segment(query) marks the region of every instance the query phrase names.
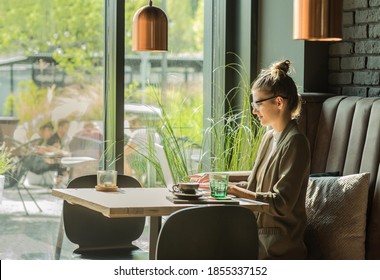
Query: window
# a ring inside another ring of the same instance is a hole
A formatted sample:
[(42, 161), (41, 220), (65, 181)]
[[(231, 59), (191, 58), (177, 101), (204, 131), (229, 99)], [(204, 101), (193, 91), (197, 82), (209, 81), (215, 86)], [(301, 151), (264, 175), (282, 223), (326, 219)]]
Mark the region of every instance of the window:
[[(62, 180), (55, 175), (67, 175), (69, 169), (72, 177), (92, 173), (98, 169), (102, 151), (104, 72), (103, 61), (104, 37), (104, 1), (100, 0), (34, 1), (20, 0), (14, 1), (0, 0), (2, 12), (0, 27), (0, 101), (4, 106), (0, 108), (2, 140), (9, 146), (16, 149), (23, 146), (28, 148), (22, 150), (22, 155), (15, 155), (15, 161), (20, 169), (11, 174), (11, 178), (38, 185), (52, 185)], [(36, 150), (43, 151), (36, 146), (44, 145), (47, 138), (58, 130), (63, 119), (68, 121), (60, 135), (61, 151), (51, 149), (48, 153), (43, 153), (45, 169), (33, 170), (34, 164), (23, 162), (27, 155), (42, 156), (42, 154), (35, 154)], [(59, 166), (53, 161), (62, 156), (93, 158), (91, 162), (66, 166)], [(46, 160), (47, 155), (52, 157)]]
[[(52, 187), (57, 183), (58, 168), (48, 172), (32, 170), (37, 164), (25, 166), (20, 164), (35, 151), (33, 139), (42, 137), (49, 128), (51, 122), (56, 131), (59, 120), (66, 119), (70, 123), (60, 122), (67, 131), (68, 145), (64, 148), (71, 153), (65, 168), (71, 178), (94, 172), (100, 168), (115, 168), (123, 172), (116, 163), (124, 162), (124, 147), (131, 138), (131, 124), (137, 117), (144, 121), (142, 129), (147, 133), (134, 138), (141, 139), (147, 135), (148, 143), (154, 143), (156, 131), (160, 137), (156, 140), (174, 154), (165, 159), (178, 168), (170, 172), (171, 179), (159, 168), (161, 157), (151, 164), (137, 159), (131, 167), (141, 168), (131, 172), (133, 176), (138, 176), (144, 186), (165, 186), (172, 179), (178, 182), (184, 174), (196, 172), (200, 158), (200, 147), (203, 143), (205, 129), (211, 124), (207, 120), (223, 114), (226, 109), (217, 102), (224, 101), (229, 90), (238, 79), (223, 67), (230, 62), (227, 53), (233, 52), (239, 55), (246, 64), (251, 78), (255, 50), (251, 47), (255, 39), (253, 20), (257, 1), (229, 0), (153, 0), (154, 4), (165, 10), (169, 19), (169, 52), (157, 54), (131, 52), (132, 18), (137, 9), (147, 4), (148, 0), (38, 0), (0, 0), (1, 14), (0, 23), (0, 105), (0, 141), (20, 152), (13, 155), (17, 167), (6, 174), (7, 185), (21, 183)], [(46, 221), (40, 218), (46, 213), (51, 220), (51, 212), (46, 211), (37, 216), (38, 224), (30, 223), (32, 233), (25, 234), (27, 227), (22, 227), (23, 235), (29, 237), (19, 242), (26, 244), (35, 240), (29, 236), (41, 235), (37, 228), (45, 229)], [(51, 257), (51, 248), (49, 252), (42, 255), (22, 252), (14, 258)], [(50, 192), (37, 192), (36, 202), (43, 204)], [(175, 161), (176, 148), (169, 148), (174, 143), (178, 144), (183, 162)], [(54, 164), (55, 154), (49, 151), (41, 160)], [(3, 244), (2, 251), (15, 253), (13, 242)], [(8, 188), (13, 198), (2, 202), (2, 207), (11, 201), (20, 189)], [(170, 124), (163, 133), (162, 120), (167, 116)], [(117, 146), (106, 160), (108, 144)], [(22, 201), (25, 212), (37, 210), (32, 204), (32, 209)], [(96, 160), (83, 163), (74, 159), (92, 158)], [(19, 223), (24, 220), (10, 218), (11, 222)], [(144, 155), (151, 157), (149, 147)], [(58, 225), (60, 217), (56, 216), (55, 224)], [(67, 252), (70, 259), (72, 249)], [(17, 232), (18, 225), (12, 228)], [(180, 170), (185, 165), (187, 170)], [(51, 240), (50, 236), (44, 240)]]
[[(91, 157), (97, 159), (89, 170), (90, 164), (84, 164), (84, 170), (79, 169), (80, 164), (72, 168), (73, 177), (93, 172), (99, 168), (115, 168), (114, 163), (118, 162), (131, 136), (131, 119), (141, 118), (143, 130), (156, 139), (155, 132), (159, 134), (157, 142), (165, 146), (174, 141), (181, 149), (185, 170), (170, 170), (175, 181), (181, 180), (185, 174), (196, 172), (199, 161), (200, 147), (203, 143), (203, 130), (210, 125), (208, 119), (222, 117), (227, 109), (224, 103), (226, 99), (238, 111), (244, 102), (240, 93), (232, 94), (231, 90), (239, 83), (239, 75), (230, 72), (225, 66), (236, 61), (238, 55), (247, 67), (248, 82), (254, 77), (256, 28), (257, 1), (203, 0), (183, 0), (180, 4), (175, 0), (152, 1), (167, 12), (169, 23), (169, 51), (165, 53), (139, 53), (131, 51), (132, 29), (132, 18), (137, 9), (147, 4), (146, 0), (112, 1), (91, 0), (79, 1), (39, 1), (31, 4), (25, 0), (1, 0), (4, 16), (0, 19), (1, 33), (0, 69), (1, 73), (0, 98), (6, 106), (1, 108), (3, 137), (12, 139), (14, 145), (30, 141), (33, 134), (38, 134), (39, 127), (49, 119), (56, 126), (59, 120), (65, 118), (71, 122), (67, 137), (74, 140), (68, 148), (72, 156)], [(159, 167), (138, 163), (143, 171), (129, 170), (125, 159), (126, 167), (124, 171), (116, 166), (118, 170), (139, 177), (145, 185), (154, 186), (159, 181), (165, 184), (163, 174), (154, 174)], [(77, 134), (86, 124), (99, 129), (90, 141)], [(119, 146), (105, 164), (98, 165), (106, 157), (101, 143)], [(144, 108), (154, 108), (158, 114), (142, 114)], [(165, 117), (170, 126), (163, 130), (162, 122)], [(166, 150), (178, 155), (175, 149), (171, 148)], [(234, 59), (229, 53), (237, 54)]]
[[(177, 168), (171, 168), (171, 174), (176, 181), (183, 179), (183, 171), (196, 172), (197, 168), (197, 154), (202, 143), (203, 107), (203, 28), (204, 0), (164, 0), (162, 1), (153, 1), (153, 5), (158, 6), (166, 12), (169, 24), (168, 39), (169, 51), (164, 53), (133, 52), (131, 48), (132, 36), (132, 18), (135, 11), (147, 4), (147, 1), (126, 1), (125, 6), (126, 15), (125, 22), (125, 104), (124, 121), (125, 143), (125, 154), (124, 169), (125, 173), (136, 177), (146, 186), (160, 186), (165, 185), (164, 174), (160, 173), (159, 160), (177, 161)], [(164, 145), (167, 159), (157, 158), (155, 144)], [(180, 158), (176, 157), (181, 154)]]

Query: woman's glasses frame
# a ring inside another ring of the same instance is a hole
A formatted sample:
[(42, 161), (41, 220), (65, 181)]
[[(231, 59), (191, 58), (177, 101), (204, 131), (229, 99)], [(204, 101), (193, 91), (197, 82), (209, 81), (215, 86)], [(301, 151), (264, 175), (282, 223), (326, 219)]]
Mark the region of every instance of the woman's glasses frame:
[(279, 95), (276, 95), (271, 97), (263, 99), (262, 99), (255, 101), (251, 102), (252, 109), (253, 108), (257, 110), (259, 109), (260, 104), (264, 102), (275, 98), (280, 97), (284, 99), (287, 99), (287, 97)]

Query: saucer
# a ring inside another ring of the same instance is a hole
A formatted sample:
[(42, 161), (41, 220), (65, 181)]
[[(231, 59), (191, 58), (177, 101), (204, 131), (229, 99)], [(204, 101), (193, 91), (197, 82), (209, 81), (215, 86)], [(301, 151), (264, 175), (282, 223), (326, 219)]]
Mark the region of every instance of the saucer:
[(201, 197), (202, 195), (203, 197), (203, 193), (199, 192), (194, 193), (196, 194), (191, 194), (180, 192), (174, 192), (173, 194), (177, 197), (181, 199), (197, 199)]
[(111, 192), (115, 192), (118, 191), (118, 186), (108, 187), (107, 187), (96, 185), (95, 188), (97, 191)]

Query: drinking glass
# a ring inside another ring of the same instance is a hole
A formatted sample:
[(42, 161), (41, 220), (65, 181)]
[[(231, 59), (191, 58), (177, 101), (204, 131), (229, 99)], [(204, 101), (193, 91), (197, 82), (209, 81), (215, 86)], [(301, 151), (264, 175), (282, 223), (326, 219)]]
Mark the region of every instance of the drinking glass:
[(221, 199), (226, 197), (227, 193), (229, 175), (225, 173), (211, 173), (209, 174), (210, 188), (211, 196), (217, 199)]
[(101, 171), (97, 171), (97, 185), (100, 187), (106, 188), (109, 187), (116, 187), (117, 185), (117, 171), (113, 170), (99, 170)]

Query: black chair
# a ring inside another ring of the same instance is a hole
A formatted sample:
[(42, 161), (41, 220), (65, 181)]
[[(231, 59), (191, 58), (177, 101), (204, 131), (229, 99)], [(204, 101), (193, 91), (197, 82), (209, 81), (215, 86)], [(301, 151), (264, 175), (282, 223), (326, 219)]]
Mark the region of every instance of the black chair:
[[(133, 218), (109, 218), (104, 216), (100, 213), (78, 205), (73, 205), (64, 201), (63, 208), (63, 222), (66, 235), (69, 240), (80, 246), (73, 252), (81, 255), (81, 257), (93, 259), (118, 259), (133, 258), (133, 251), (140, 249), (131, 243), (140, 237), (143, 232), (145, 224), (145, 217)], [(87, 175), (78, 177), (69, 182), (68, 188), (83, 188), (94, 187), (97, 183), (97, 175)], [(141, 188), (140, 184), (135, 178), (125, 175), (118, 175), (118, 188)]]
[(258, 259), (258, 234), (256, 218), (252, 211), (241, 206), (233, 205), (219, 205), (217, 206), (205, 206), (188, 208), (180, 210), (170, 215), (163, 225), (159, 234), (156, 252), (156, 259), (161, 260), (235, 260)]

